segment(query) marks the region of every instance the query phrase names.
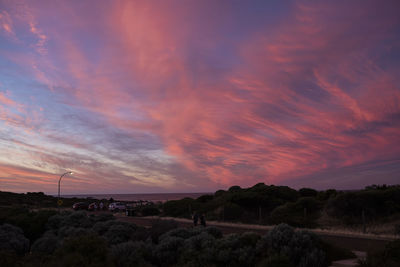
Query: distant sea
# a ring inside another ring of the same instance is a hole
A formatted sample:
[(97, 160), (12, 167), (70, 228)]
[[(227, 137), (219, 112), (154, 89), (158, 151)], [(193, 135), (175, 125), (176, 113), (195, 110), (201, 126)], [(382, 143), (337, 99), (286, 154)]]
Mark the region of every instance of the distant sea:
[(171, 200), (177, 200), (182, 199), (188, 197), (193, 198), (197, 198), (203, 195), (209, 195), (214, 193), (206, 192), (204, 193), (161, 193), (139, 194), (90, 194), (84, 195), (86, 194), (78, 195), (64, 195), (61, 197), (71, 198), (75, 197), (80, 198), (108, 199), (112, 198), (116, 201), (132, 201), (145, 200), (155, 202), (163, 202)]

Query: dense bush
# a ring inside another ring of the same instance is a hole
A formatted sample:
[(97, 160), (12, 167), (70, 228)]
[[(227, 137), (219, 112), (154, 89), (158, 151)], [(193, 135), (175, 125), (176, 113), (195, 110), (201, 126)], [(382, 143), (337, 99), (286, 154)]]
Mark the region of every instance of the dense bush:
[(285, 224), (280, 224), (273, 229), (258, 242), (257, 247), (257, 251), (262, 254), (269, 256), (278, 255), (284, 255), (290, 259), (290, 260), (295, 266), (304, 267), (308, 266), (313, 267), (319, 267), (328, 266), (328, 261), (325, 253), (322, 249), (322, 244), (316, 235), (306, 231), (299, 231), (295, 232), (291, 227)]
[(289, 202), (281, 206), (276, 208), (271, 214), (270, 218), (270, 222), (276, 224), (282, 223), (286, 223), (298, 227), (316, 227), (317, 225), (316, 220), (319, 218), (322, 205), (319, 201), (312, 197), (304, 197), (298, 199), (295, 203)]
[(148, 231), (145, 228), (136, 226), (136, 225), (130, 223), (119, 221), (111, 220), (109, 221), (104, 221), (98, 222), (93, 226), (92, 230), (99, 235), (105, 238), (109, 244), (113, 245), (130, 241), (134, 241), (145, 240), (149, 235)]
[(152, 257), (151, 253), (153, 249), (153, 245), (151, 243), (147, 243), (140, 241), (134, 242), (130, 241), (128, 242), (122, 243), (112, 246), (111, 250), (111, 254), (117, 267), (140, 266), (146, 267), (147, 266), (152, 266), (151, 263)]
[(172, 220), (156, 220), (152, 225), (152, 226), (149, 231), (151, 233), (149, 233), (151, 238), (154, 243), (158, 243), (159, 237), (163, 234), (169, 231), (178, 227), (178, 223), (176, 221)]
[(225, 205), (221, 211), (221, 217), (223, 217), (223, 219), (228, 221), (239, 220), (242, 216), (245, 211), (242, 207), (236, 204), (232, 203), (229, 203)]
[(248, 188), (242, 188), (238, 186), (232, 186), (227, 191), (219, 190), (213, 195), (204, 195), (196, 199), (187, 198), (180, 200), (168, 201), (163, 204), (163, 211), (162, 215), (169, 216), (189, 218), (194, 211), (207, 214), (207, 218), (219, 220), (238, 221), (250, 223), (266, 221), (269, 215), (275, 208), (288, 202), (296, 201), (300, 194), (295, 190), (285, 186), (280, 186), (266, 185), (262, 182), (252, 187)]
[(93, 218), (94, 217), (88, 217), (85, 211), (78, 211), (74, 212), (65, 212), (61, 214), (58, 214), (49, 218), (47, 225), (48, 229), (58, 229), (64, 226), (71, 227), (91, 228), (96, 222)]
[(31, 248), (31, 252), (38, 253), (48, 254), (52, 254), (55, 250), (61, 246), (61, 241), (53, 232), (49, 231), (40, 238), (39, 239), (35, 241)]
[(300, 196), (303, 197), (316, 197), (318, 195), (318, 191), (314, 189), (308, 188), (301, 188), (299, 191)]
[(141, 212), (142, 216), (155, 216), (160, 214), (160, 210), (157, 207), (151, 206), (147, 207), (145, 207), (141, 209)]
[(214, 257), (214, 251), (215, 238), (211, 235), (204, 231), (199, 234), (186, 239), (183, 244), (183, 249), (179, 256), (179, 261), (182, 266), (206, 266), (213, 261)]
[[(224, 236), (218, 228), (210, 227), (177, 228), (178, 224), (174, 221), (156, 221), (152, 227), (148, 229), (124, 222), (113, 220), (109, 217), (87, 216), (86, 213), (76, 212), (76, 214), (68, 213), (53, 216), (49, 220), (48, 231), (32, 245), (31, 253), (19, 258), (15, 252), (22, 254), (27, 252), (28, 240), (24, 238), (20, 229), (5, 225), (5, 231), (0, 232), (0, 237), (9, 240), (23, 240), (17, 244), (26, 244), (18, 248), (14, 247), (7, 252), (0, 250), (2, 266), (129, 266), (259, 266), (326, 267), (328, 262), (325, 252), (329, 250), (315, 235), (301, 231), (295, 232), (290, 226), (280, 224), (263, 237), (255, 233), (248, 232), (240, 234), (232, 234)], [(14, 237), (5, 237), (4, 233), (10, 234), (15, 233)]]
[(159, 243), (156, 245), (153, 251), (153, 255), (156, 260), (156, 263), (161, 266), (164, 265), (168, 266), (177, 263), (179, 255), (180, 255), (180, 250), (183, 246), (184, 242), (184, 239), (179, 237), (169, 236), (162, 239), (160, 239)]
[(107, 240), (108, 243), (112, 245), (121, 243), (126, 242), (133, 239), (134, 235), (136, 231), (136, 227), (134, 224), (126, 223), (119, 222), (118, 224), (114, 224), (110, 226), (108, 230), (104, 233), (103, 237)]
[(0, 250), (11, 251), (9, 252), (14, 252), (17, 254), (22, 254), (26, 253), (29, 249), (29, 241), (24, 235), (22, 229), (19, 228), (15, 226), (8, 224), (2, 224), (4, 225), (0, 225)]
[(193, 203), (195, 203), (194, 199), (190, 198), (185, 198), (181, 200), (176, 200), (168, 201), (163, 204), (163, 207), (164, 215), (176, 217), (188, 217), (188, 219), (191, 215), (192, 210), (196, 209), (198, 207)]
[(215, 252), (216, 256), (215, 257), (217, 265), (222, 266), (220, 265), (233, 266), (254, 266), (256, 258), (256, 254), (255, 247), (245, 242), (242, 242), (241, 235), (239, 234), (231, 234), (219, 240), (218, 239), (215, 245)]
[(86, 235), (73, 238), (69, 238), (64, 241), (63, 246), (56, 250), (52, 259), (49, 264), (49, 266), (90, 266), (94, 267), (109, 266), (113, 266), (113, 263), (109, 254), (106, 241), (102, 238), (96, 235)]
[(400, 212), (400, 186), (394, 186), (392, 187), (384, 187), (370, 188), (365, 190), (354, 192), (350, 192), (339, 194), (334, 198), (331, 198), (328, 203), (326, 209), (329, 215), (342, 219), (345, 222), (349, 224), (362, 222), (362, 215), (363, 211), (367, 221), (375, 220), (378, 218), (383, 218)]
[(47, 210), (31, 211), (25, 207), (0, 207), (0, 224), (4, 223), (8, 223), (19, 227), (23, 230), (24, 234), (30, 241), (32, 243), (43, 234), (46, 230), (46, 223), (50, 217), (56, 214), (56, 211), (52, 210)]

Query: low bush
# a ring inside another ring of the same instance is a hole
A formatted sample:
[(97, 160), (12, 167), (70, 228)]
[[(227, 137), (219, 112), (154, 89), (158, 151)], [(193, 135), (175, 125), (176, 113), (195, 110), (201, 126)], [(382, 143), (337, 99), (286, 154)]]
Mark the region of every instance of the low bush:
[(293, 228), (285, 224), (280, 224), (274, 228), (261, 238), (257, 245), (257, 249), (258, 253), (267, 257), (275, 255), (286, 255), (295, 266), (304, 267), (308, 266), (313, 267), (323, 267), (328, 266), (328, 260), (325, 253), (322, 249), (322, 244), (317, 236), (307, 231), (299, 231), (295, 232)]
[(13, 252), (19, 255), (22, 255), (29, 251), (29, 240), (25, 237), (21, 228), (8, 224), (2, 224), (4, 225), (0, 225), (0, 250), (3, 250)]
[(140, 266), (146, 267), (147, 266), (151, 266), (152, 252), (153, 248), (152, 244), (146, 243), (141, 241), (135, 242), (130, 241), (128, 242), (122, 243), (112, 246), (111, 250), (111, 254), (113, 258), (114, 262), (117, 267)]
[(157, 220), (151, 225), (153, 226), (149, 229), (149, 233), (151, 238), (153, 242), (157, 244), (158, 242), (159, 237), (163, 234), (173, 229), (178, 228), (178, 224), (176, 221), (172, 220)]
[(32, 243), (42, 235), (46, 230), (46, 226), (48, 219), (57, 213), (53, 210), (47, 210), (31, 211), (27, 208), (23, 207), (0, 207), (0, 224), (5, 223), (11, 224), (21, 228), (23, 230), (24, 234), (30, 241)]
[(272, 212), (269, 221), (274, 224), (285, 223), (297, 227), (305, 227), (312, 228), (318, 225), (316, 221), (319, 218), (322, 206), (322, 203), (312, 197), (304, 197), (298, 199), (295, 203), (289, 202), (284, 205), (278, 207)]
[(47, 233), (42, 236), (42, 237), (35, 241), (31, 248), (31, 252), (35, 253), (52, 254), (55, 250), (61, 246), (61, 241), (56, 235), (51, 232), (47, 232)]
[(55, 251), (54, 255), (48, 265), (51, 266), (58, 266), (62, 267), (71, 266), (86, 266), (91, 267), (114, 266), (110, 256), (106, 241), (102, 238), (96, 235), (85, 235), (80, 237), (70, 238), (66, 239), (61, 247)]

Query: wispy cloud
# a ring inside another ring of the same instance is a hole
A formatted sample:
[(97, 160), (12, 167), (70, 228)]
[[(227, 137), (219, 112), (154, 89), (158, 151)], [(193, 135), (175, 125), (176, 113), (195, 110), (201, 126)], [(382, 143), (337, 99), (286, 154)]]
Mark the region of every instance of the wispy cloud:
[[(0, 94), (0, 120), (16, 127), (15, 132), (30, 124), (35, 126), (31, 139), (21, 135), (8, 151), (23, 150), (17, 165), (51, 173), (70, 168), (77, 169), (86, 184), (81, 188), (91, 192), (104, 190), (126, 191), (126, 183), (139, 190), (182, 190), (199, 191), (237, 184), (248, 186), (260, 181), (271, 183), (293, 183), (297, 179), (315, 181), (317, 173), (330, 177), (324, 185), (334, 187), (337, 177), (350, 172), (355, 177), (358, 165), (377, 170), (374, 164), (379, 161), (390, 162), (399, 158), (400, 100), (398, 52), (400, 48), (398, 6), (395, 0), (381, 6), (376, 0), (350, 3), (332, 2), (311, 3), (303, 2), (278, 3), (240, 4), (217, 2), (193, 2), (182, 4), (176, 1), (158, 2), (99, 2), (94, 6), (88, 2), (43, 5), (39, 3), (22, 2), (20, 10), (10, 1), (0, 18), (4, 35), (14, 34), (20, 42), (7, 41), (1, 54), (1, 63), (12, 67), (4, 85), (13, 95)], [(360, 176), (346, 183), (350, 187), (359, 183), (365, 173), (360, 171)], [(5, 156), (0, 155), (0, 163), (5, 161)], [(389, 163), (388, 173), (395, 166)]]

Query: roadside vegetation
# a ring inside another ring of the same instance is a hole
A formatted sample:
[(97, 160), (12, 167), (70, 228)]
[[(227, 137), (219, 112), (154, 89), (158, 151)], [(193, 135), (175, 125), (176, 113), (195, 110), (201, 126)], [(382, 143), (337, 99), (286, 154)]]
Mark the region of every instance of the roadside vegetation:
[(0, 224), (0, 266), (136, 266), (276, 266), (327, 267), (332, 260), (336, 260), (348, 256), (351, 252), (342, 250), (325, 243), (312, 233), (305, 231), (296, 231), (291, 227), (285, 224), (278, 225), (265, 236), (250, 232), (225, 235), (216, 227), (204, 227), (178, 228), (176, 221), (160, 220), (155, 222), (151, 228), (145, 228), (129, 223), (116, 220), (112, 214), (103, 213), (99, 214), (91, 214), (84, 211), (73, 211), (49, 216), (44, 226), (44, 231), (41, 227), (31, 240), (25, 234), (25, 230), (9, 223)]
[[(129, 223), (116, 220), (112, 213), (94, 213), (83, 211), (69, 211), (73, 203), (79, 201), (92, 202), (94, 199), (64, 199), (60, 214), (57, 209), (57, 198), (40, 193), (19, 194), (4, 192), (0, 192), (0, 266), (283, 266), (317, 266), (326, 267), (333, 261), (353, 257), (352, 252), (331, 245), (322, 241), (315, 234), (302, 230), (296, 230), (292, 227), (315, 227), (326, 228), (333, 224), (367, 230), (373, 225), (390, 224), (391, 233), (400, 234), (400, 226), (396, 223), (400, 217), (400, 186), (370, 186), (361, 191), (343, 192), (334, 190), (318, 191), (307, 188), (296, 190), (283, 186), (266, 185), (261, 183), (249, 188), (242, 188), (236, 186), (194, 199), (188, 198), (161, 203), (136, 206), (134, 216), (166, 216), (190, 218), (194, 212), (206, 214), (207, 220), (278, 225), (264, 236), (250, 232), (238, 234), (223, 235), (218, 228), (210, 227), (178, 228), (177, 222), (170, 220), (158, 220), (149, 229)], [(398, 240), (390, 243), (380, 251), (370, 252), (365, 260), (359, 262), (360, 267), (399, 266), (400, 244)]]
[[(153, 216), (176, 217), (191, 219), (194, 213), (204, 214), (207, 220), (221, 221), (226, 222), (271, 225), (285, 223), (293, 227), (330, 229), (345, 232), (363, 232), (372, 234), (395, 235), (400, 235), (400, 185), (387, 186), (383, 185), (373, 185), (357, 191), (338, 191), (334, 189), (319, 191), (309, 188), (304, 188), (297, 190), (284, 186), (265, 185), (263, 182), (248, 188), (242, 188), (234, 185), (227, 190), (219, 190), (214, 193), (201, 196), (196, 199), (190, 198), (168, 201), (164, 203), (125, 203), (134, 216)], [(33, 240), (38, 237), (30, 233), (36, 231), (35, 227), (43, 230), (43, 222), (57, 210), (57, 198), (40, 193), (33, 193), (19, 194), (0, 191), (0, 223), (11, 223), (25, 229), (28, 239)], [(94, 202), (103, 202), (106, 208), (113, 200), (95, 200), (91, 198), (62, 198), (61, 209), (70, 209), (75, 202), (84, 202), (88, 204)], [(29, 227), (25, 221), (34, 220), (33, 224)], [(45, 207), (55, 211), (42, 211)], [(25, 214), (19, 217), (15, 214)]]
[(285, 223), (295, 227), (310, 228), (338, 228), (378, 234), (400, 235), (400, 186), (373, 185), (357, 191), (338, 191), (333, 189), (319, 191), (309, 188), (304, 188), (297, 190), (284, 186), (267, 185), (260, 183), (248, 188), (241, 188), (235, 185), (226, 190), (220, 190), (212, 194), (202, 196), (196, 199), (188, 198), (165, 202), (160, 208), (163, 216), (190, 218), (194, 212), (205, 213), (208, 220), (270, 225)]

